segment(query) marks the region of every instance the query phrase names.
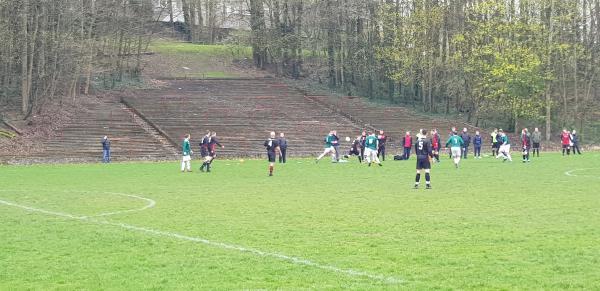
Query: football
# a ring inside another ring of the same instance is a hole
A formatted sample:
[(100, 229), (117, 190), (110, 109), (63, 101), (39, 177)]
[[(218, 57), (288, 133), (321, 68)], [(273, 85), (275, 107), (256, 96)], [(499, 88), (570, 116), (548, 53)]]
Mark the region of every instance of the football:
[(350, 137), (346, 137), (345, 140), (348, 142), (351, 140)]

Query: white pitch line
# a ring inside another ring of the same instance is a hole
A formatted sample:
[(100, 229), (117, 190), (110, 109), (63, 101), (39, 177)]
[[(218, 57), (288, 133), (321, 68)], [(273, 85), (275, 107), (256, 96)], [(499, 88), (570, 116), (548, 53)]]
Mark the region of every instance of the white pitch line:
[(583, 177), (596, 178), (600, 178), (600, 177), (592, 175), (578, 175), (574, 174), (574, 172), (592, 170), (596, 170), (600, 169), (600, 168), (584, 168), (580, 169), (575, 169), (564, 172), (564, 173), (566, 176), (575, 177)]
[(146, 210), (150, 208), (152, 208), (157, 204), (154, 200), (147, 198), (135, 195), (126, 194), (118, 193), (106, 192), (105, 194), (117, 195), (136, 199), (141, 200), (148, 202), (148, 204), (141, 208), (135, 209), (126, 210), (111, 212), (103, 213), (96, 215), (90, 217), (97, 217), (108, 216), (126, 213), (138, 212)]
[(268, 257), (290, 262), (297, 265), (309, 266), (355, 277), (362, 277), (387, 283), (394, 284), (404, 283), (403, 280), (393, 277), (376, 274), (372, 274), (364, 271), (352, 269), (345, 269), (330, 265), (321, 264), (310, 260), (272, 252), (268, 252), (236, 245), (213, 241), (204, 238), (188, 236), (176, 233), (158, 230), (121, 223), (100, 220), (85, 216), (78, 216), (66, 213), (51, 211), (22, 205), (7, 201), (0, 200), (0, 204), (18, 208), (34, 212), (76, 220), (89, 222), (97, 224), (115, 226), (128, 230), (142, 232), (148, 234), (178, 239), (207, 245), (219, 248), (257, 255), (260, 257)]

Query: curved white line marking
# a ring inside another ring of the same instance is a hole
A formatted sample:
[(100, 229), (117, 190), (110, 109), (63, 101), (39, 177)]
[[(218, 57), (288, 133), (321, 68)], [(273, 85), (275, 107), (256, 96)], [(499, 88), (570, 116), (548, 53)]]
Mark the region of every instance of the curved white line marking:
[(578, 175), (574, 174), (574, 172), (592, 170), (596, 170), (600, 169), (600, 168), (583, 168), (581, 169), (575, 169), (564, 172), (565, 175), (571, 177), (583, 177), (596, 178), (600, 178), (599, 176), (591, 175)]
[(150, 208), (152, 208), (157, 204), (154, 200), (147, 198), (135, 195), (119, 193), (109, 192), (107, 192), (103, 194), (106, 194), (117, 195), (136, 199), (144, 201), (148, 202), (147, 203), (144, 207), (136, 209), (133, 209), (118, 211), (103, 213), (97, 215), (89, 216), (92, 217), (98, 217), (109, 216), (126, 213), (138, 212), (146, 210)]
[(352, 269), (345, 269), (330, 265), (321, 264), (310, 260), (273, 252), (268, 252), (236, 245), (213, 241), (204, 238), (188, 236), (180, 234), (131, 225), (123, 223), (113, 222), (106, 220), (101, 220), (86, 216), (78, 216), (67, 213), (46, 210), (42, 209), (18, 204), (10, 201), (0, 200), (0, 204), (18, 208), (33, 212), (76, 220), (103, 225), (116, 226), (128, 230), (136, 231), (152, 235), (184, 240), (192, 242), (199, 243), (223, 249), (233, 250), (244, 253), (249, 253), (261, 257), (268, 257), (290, 262), (292, 264), (308, 266), (347, 275), (354, 277), (361, 277), (392, 284), (399, 284), (405, 281), (398, 278), (376, 274), (372, 274), (364, 271)]

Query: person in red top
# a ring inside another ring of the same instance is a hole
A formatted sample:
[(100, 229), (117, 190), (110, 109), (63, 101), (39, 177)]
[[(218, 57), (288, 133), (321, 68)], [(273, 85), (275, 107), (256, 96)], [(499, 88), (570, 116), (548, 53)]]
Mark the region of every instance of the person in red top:
[(404, 160), (408, 160), (410, 156), (412, 145), (412, 138), (410, 134), (410, 131), (407, 131), (405, 136), (403, 137), (402, 142), (404, 149), (404, 155), (403, 153)]
[(440, 161), (439, 157), (440, 143), (440, 137), (438, 133), (437, 129), (433, 129), (431, 132), (432, 152), (434, 159), (435, 162), (439, 163)]
[(569, 132), (565, 129), (564, 128), (561, 134), (562, 152), (563, 157), (565, 154), (570, 155), (570, 148), (571, 140)]

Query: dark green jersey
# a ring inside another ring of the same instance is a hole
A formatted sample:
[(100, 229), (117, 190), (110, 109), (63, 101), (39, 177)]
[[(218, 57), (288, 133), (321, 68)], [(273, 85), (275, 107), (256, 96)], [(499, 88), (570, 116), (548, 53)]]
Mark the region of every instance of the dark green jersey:
[(509, 139), (507, 135), (505, 135), (501, 137), (502, 143), (504, 145), (509, 145), (510, 143)]
[(463, 140), (460, 136), (456, 135), (451, 135), (446, 144), (446, 147), (450, 146), (451, 147), (461, 147), (464, 145), (464, 141)]
[(365, 143), (366, 148), (372, 149), (373, 150), (377, 150), (378, 146), (378, 140), (376, 136), (372, 135), (371, 135), (367, 137)]
[(327, 148), (332, 147), (334, 138), (333, 135), (330, 134), (326, 136), (324, 140), (325, 142), (324, 147)]
[(186, 156), (190, 155), (191, 151), (190, 143), (188, 139), (185, 139), (183, 142), (182, 149), (183, 155)]

